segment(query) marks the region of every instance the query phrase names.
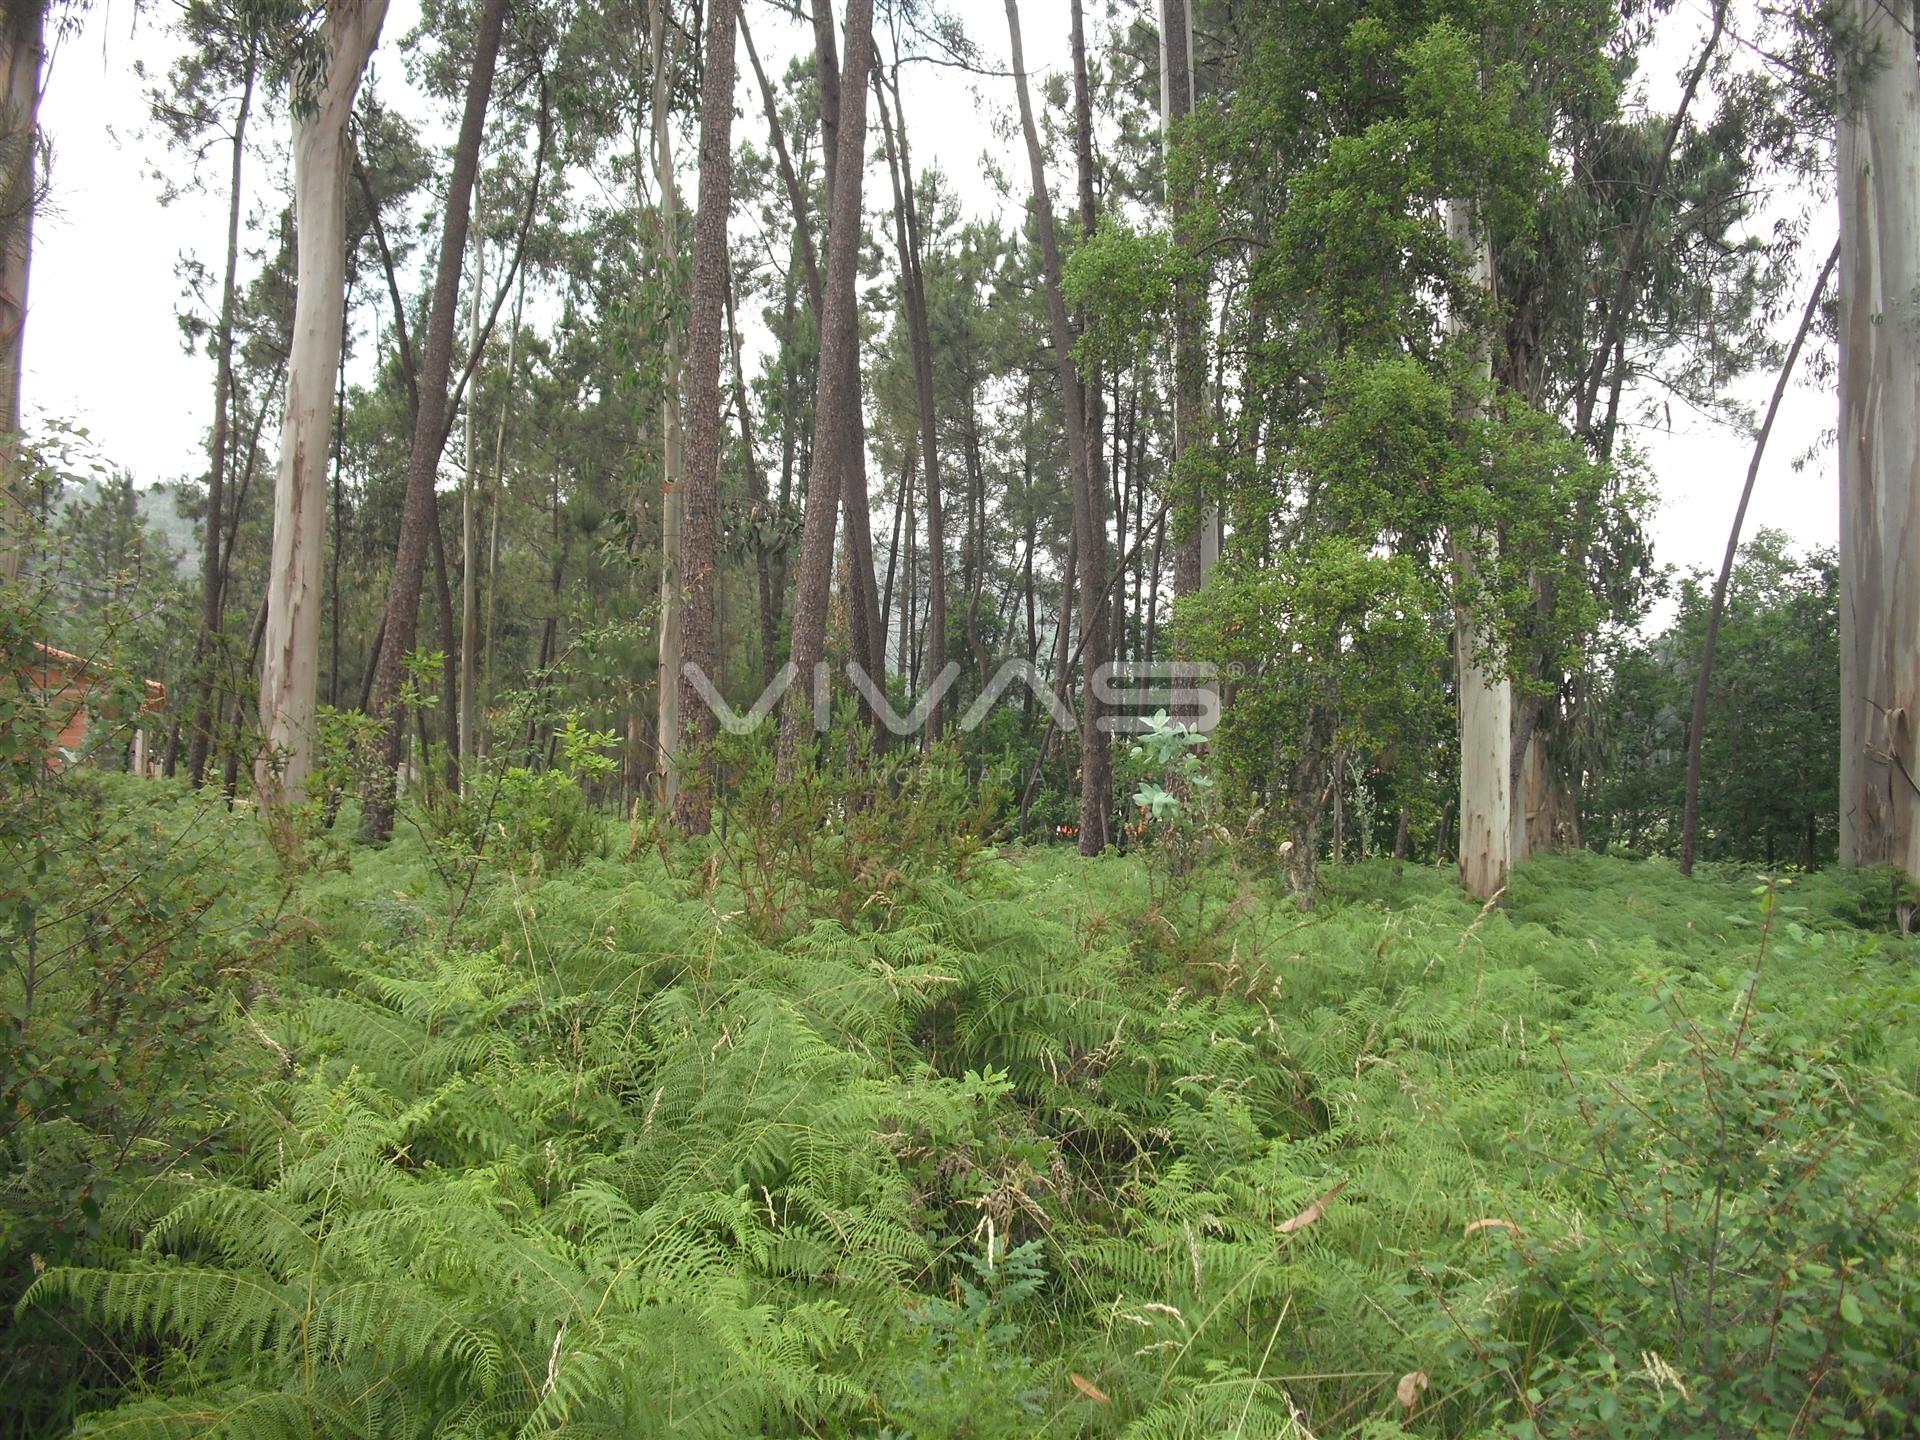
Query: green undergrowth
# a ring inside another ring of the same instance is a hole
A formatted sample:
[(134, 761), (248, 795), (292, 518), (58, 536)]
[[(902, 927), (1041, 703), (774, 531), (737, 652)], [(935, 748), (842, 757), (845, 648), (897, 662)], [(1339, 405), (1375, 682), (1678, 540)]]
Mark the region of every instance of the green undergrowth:
[(1685, 881), (1669, 868), (1586, 856), (1539, 861), (1516, 876), (1504, 907), (1478, 907), (1434, 869), (1382, 862), (1333, 871), (1311, 916), (1285, 899), (1285, 881), (1236, 861), (1171, 880), (1149, 860), (965, 847), (770, 892), (746, 836), (698, 853), (609, 830), (596, 858), (552, 874), (447, 875), (416, 837), (308, 875), (278, 924), (277, 949), (230, 996), (217, 1042), (218, 1137), (110, 1191), (86, 1262), (54, 1266), (32, 1284), (23, 1308), (94, 1327), (112, 1389), (92, 1395), (83, 1434), (1119, 1437), (1907, 1435), (1920, 1399), (1914, 1193), (1920, 997), (1914, 944), (1883, 929), (1883, 880), (1816, 876), (1776, 889), (1739, 870)]

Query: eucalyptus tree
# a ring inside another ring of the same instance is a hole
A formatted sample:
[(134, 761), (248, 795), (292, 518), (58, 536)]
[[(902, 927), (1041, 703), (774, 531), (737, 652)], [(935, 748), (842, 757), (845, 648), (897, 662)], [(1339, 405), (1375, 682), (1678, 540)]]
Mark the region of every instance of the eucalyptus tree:
[(1916, 17), (1912, 5), (1876, 0), (1847, 0), (1838, 7), (1850, 48), (1841, 61), (1836, 157), (1840, 228), (1839, 319), (1841, 653), (1840, 855), (1844, 864), (1892, 864), (1920, 878), (1920, 313), (1920, 75), (1915, 66)]
[[(1591, 590), (1568, 577), (1566, 517), (1589, 507), (1601, 474), (1561, 425), (1487, 374), (1503, 333), (1495, 270), (1553, 171), (1555, 96), (1531, 87), (1532, 45), (1563, 45), (1547, 70), (1586, 75), (1602, 61), (1604, 28), (1545, 25), (1545, 8), (1520, 1), (1499, 8), (1386, 15), (1370, 5), (1281, 5), (1236, 14), (1210, 101), (1173, 135), (1169, 187), (1212, 197), (1169, 236), (1102, 235), (1077, 262), (1082, 292), (1106, 294), (1106, 309), (1174, 331), (1187, 284), (1218, 295), (1222, 329), (1211, 348), (1213, 444), (1181, 456), (1176, 498), (1197, 482), (1226, 492), (1234, 519), (1224, 564), (1234, 586), (1292, 554), (1301, 591), (1340, 605), (1362, 594), (1393, 595), (1395, 612), (1428, 605), (1424, 623), (1456, 633), (1452, 699), (1461, 709), (1460, 753), (1477, 759), (1466, 779), (1462, 854), (1482, 858), (1464, 876), (1480, 895), (1497, 893), (1509, 863), (1505, 705), (1465, 702), (1504, 697), (1535, 619), (1530, 580), (1550, 580), (1555, 601), (1539, 622), (1566, 656), (1592, 613)], [(1407, 788), (1403, 756), (1429, 753), (1433, 724), (1383, 723), (1381, 693), (1340, 679), (1344, 654), (1320, 658), (1339, 704), (1298, 725), (1277, 707), (1229, 708), (1218, 743), (1242, 755), (1265, 749), (1264, 771), (1241, 771), (1300, 848), (1321, 845), (1320, 809), (1337, 811), (1362, 753), (1370, 772)], [(1344, 618), (1256, 611), (1266, 665), (1277, 678), (1292, 668), (1295, 637), (1365, 622), (1364, 605)], [(1232, 596), (1179, 608), (1179, 624), (1220, 661), (1238, 660), (1245, 643), (1213, 624)], [(1409, 567), (1382, 593), (1349, 560), (1358, 554), (1397, 557)], [(1400, 676), (1442, 704), (1447, 672), (1438, 665)]]
[(44, 172), (44, 144), (39, 127), (46, 21), (56, 7), (71, 12), (85, 9), (84, 4), (57, 6), (46, 0), (6, 0), (0, 8), (0, 581), (12, 581), (19, 567), (19, 536), (25, 521), (24, 503), (17, 493), (25, 326), (27, 321), (34, 217), (40, 201)]
[(322, 605), (327, 468), (335, 384), (342, 338), (346, 272), (346, 186), (351, 157), (347, 134), (355, 97), (385, 17), (387, 0), (334, 0), (294, 29), (293, 176), (298, 257), (297, 294), (275, 494), (273, 548), (266, 616), (260, 707), (264, 746), (255, 774), (261, 797), (271, 810), (301, 797), (312, 765), (316, 740), (319, 625)]

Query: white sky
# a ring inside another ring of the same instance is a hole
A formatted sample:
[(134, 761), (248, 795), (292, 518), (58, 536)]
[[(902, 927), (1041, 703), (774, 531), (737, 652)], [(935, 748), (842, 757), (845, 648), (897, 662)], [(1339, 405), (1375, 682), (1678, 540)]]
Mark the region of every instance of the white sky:
[[(155, 164), (177, 164), (148, 133), (143, 90), (130, 71), (136, 57), (164, 75), (172, 45), (151, 12), (135, 21), (130, 4), (100, 6), (82, 34), (62, 45), (50, 68), (42, 119), (55, 153), (51, 204), (37, 224), (26, 354), (28, 414), (68, 419), (89, 427), (103, 456), (144, 485), (198, 472), (212, 405), (212, 363), (184, 354), (174, 313), (181, 289), (173, 267), (189, 250), (217, 269), (225, 239), (224, 159), (211, 161), (210, 193), (161, 204)], [(1751, 440), (1674, 409), (1671, 430), (1637, 433), (1658, 480), (1662, 504), (1653, 524), (1657, 558), (1680, 567), (1717, 566), (1750, 455)], [(907, 70), (917, 160), (943, 169), (970, 212), (995, 212), (1000, 203), (982, 174), (981, 154), (1004, 149), (993, 133), (990, 110), (1011, 108), (1012, 84), (920, 64)], [(1830, 445), (1804, 470), (1793, 466), (1834, 424), (1834, 393), (1795, 384), (1775, 431), (1747, 527), (1780, 527), (1805, 544), (1833, 544), (1838, 530), (1836, 485)], [(1066, 62), (1065, 7), (1038, 0), (1023, 15), (1029, 63), (1037, 73)], [(992, 63), (1004, 67), (1004, 10), (998, 0), (948, 0)], [(374, 72), (381, 95), (393, 98), (403, 79), (395, 42), (414, 24), (418, 0), (394, 0)], [(760, 141), (759, 106), (743, 57), (738, 134)], [(783, 65), (779, 24), (763, 10), (755, 28), (771, 71)], [(1764, 407), (1774, 377), (1752, 376), (1737, 391), (1757, 411)], [(1829, 216), (1808, 240), (1809, 254), (1823, 259), (1835, 231)], [(1686, 38), (1680, 35), (1670, 67), (1683, 64)], [(266, 184), (267, 171), (256, 163), (254, 180)]]

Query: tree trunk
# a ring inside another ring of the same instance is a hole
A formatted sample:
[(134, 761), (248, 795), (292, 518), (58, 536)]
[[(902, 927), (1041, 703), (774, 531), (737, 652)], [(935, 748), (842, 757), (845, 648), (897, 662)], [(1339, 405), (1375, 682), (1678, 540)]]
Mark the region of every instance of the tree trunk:
[(436, 495), (430, 513), (430, 538), (434, 572), (436, 607), (440, 622), (441, 653), (444, 657), (441, 668), (441, 704), (446, 752), (446, 786), (450, 795), (457, 796), (460, 790), (461, 764), (456, 729), (461, 698), (460, 668), (465, 654), (459, 649), (458, 624), (454, 609), (441, 517)]
[[(457, 754), (463, 766), (477, 754), (478, 688), (477, 654), (479, 646), (477, 509), (479, 496), (477, 428), (478, 405), (470, 402), (465, 415), (465, 459), (461, 489), (461, 584), (457, 737)], [(481, 350), (482, 296), (485, 290), (486, 238), (476, 214), (474, 264), (468, 352), (476, 357)]]
[(1873, 52), (1870, 70), (1847, 77), (1838, 127), (1837, 176), (1840, 211), (1839, 427), (1841, 516), (1840, 560), (1842, 671), (1840, 855), (1843, 864), (1892, 864), (1920, 878), (1920, 873), (1920, 555), (1920, 320), (1914, 301), (1920, 282), (1920, 75), (1916, 71), (1910, 8), (1873, 0), (1848, 0), (1844, 8)]
[(438, 524), (434, 484), (446, 439), (453, 340), (473, 188), (508, 0), (484, 0), (476, 32), (476, 51), (468, 81), (461, 127), (455, 148), (418, 388), (419, 396), (399, 540), (388, 600), (387, 642), (380, 657), (372, 712), (383, 728), (380, 762), (370, 783), (363, 818), (363, 834), (369, 841), (385, 840), (391, 832), (394, 810), (394, 784), (402, 748), (400, 701), (406, 660), (414, 648), (424, 564)]
[[(907, 318), (924, 478), (928, 566), (928, 673), (936, 678), (946, 669), (946, 597), (944, 511), (929, 318), (924, 283), (920, 234), (904, 111), (896, 135), (887, 107), (881, 78), (876, 68), (874, 79), (894, 200), (895, 234), (903, 285), (902, 299)], [(948, 707), (938, 702), (930, 708), (922, 745), (930, 743), (943, 733)]]
[(39, 113), (44, 55), (45, 0), (7, 0), (0, 16), (0, 207), (0, 583), (17, 577), (29, 521), (28, 501), (23, 492), (19, 446), (25, 329), (28, 311), (33, 222), (41, 185)]
[(804, 269), (810, 308), (817, 318), (822, 302), (822, 283), (806, 200), (791, 159), (780, 118), (775, 94), (760, 61), (748, 24), (744, 7), (738, 7), (737, 21), (761, 97), (777, 166), (793, 217), (795, 242)]
[(257, 37), (250, 28), (241, 97), (235, 119), (231, 149), (227, 250), (216, 342), (216, 402), (209, 448), (209, 471), (203, 557), (201, 630), (196, 642), (194, 664), (198, 693), (189, 746), (189, 778), (195, 790), (204, 783), (215, 718), (216, 668), (223, 622), (222, 545), (223, 495), (231, 421), (231, 393), (233, 382), (234, 317), (239, 261), (245, 138), (256, 75)]
[(1063, 396), (1074, 498), (1074, 547), (1079, 559), (1083, 643), (1081, 647), (1085, 684), (1081, 707), (1082, 779), (1082, 814), (1080, 848), (1083, 854), (1098, 854), (1107, 844), (1111, 789), (1110, 747), (1093, 672), (1099, 668), (1107, 648), (1100, 638), (1105, 633), (1106, 537), (1099, 499), (1103, 480), (1092, 451), (1083, 384), (1071, 354), (1075, 340), (1061, 288), (1061, 260), (1044, 163), (1025, 71), (1017, 0), (1007, 0), (1006, 6), (1015, 83), (1031, 176), (1048, 311)]
[[(732, 275), (729, 270), (726, 299), (733, 391), (752, 504), (752, 520), (757, 527), (769, 522), (769, 500), (765, 476), (758, 463), (748, 393), (745, 381)], [(758, 532), (751, 539), (755, 563), (761, 663), (762, 686), (771, 685), (776, 670), (779, 612), (768, 547)]]
[[(847, 371), (838, 392), (838, 402), (850, 408), (846, 422), (851, 436), (838, 485), (845, 523), (844, 539), (847, 618), (851, 659), (881, 684), (885, 673), (884, 647), (879, 636), (877, 579), (872, 553), (870, 503), (866, 465), (866, 430), (859, 358), (858, 322), (856, 306), (854, 343), (841, 360)], [(842, 87), (831, 0), (814, 0), (812, 7), (826, 175), (830, 206), (838, 175), (837, 140)], [(862, 698), (860, 704), (877, 737), (883, 736), (878, 714)], [(856, 73), (856, 91), (861, 92), (863, 111), (865, 85), (858, 82), (864, 71)]]
[(1711, 600), (1692, 700), (1679, 868), (1683, 876), (1691, 876), (1697, 850), (1698, 806), (1711, 674), (1727, 594), (1745, 520), (1773, 425), (1798, 359), (1840, 254), (1838, 245), (1829, 256), (1815, 284), (1778, 377), (1763, 424), (1759, 430)]
[[(717, 733), (717, 719), (690, 678), (696, 667), (708, 677), (718, 676), (720, 667), (715, 631), (718, 582), (720, 354), (723, 309), (731, 312), (727, 223), (731, 201), (731, 135), (735, 81), (735, 0), (710, 0), (700, 106), (699, 192), (695, 228), (694, 270), (688, 334), (688, 398), (685, 501), (681, 564), (685, 596), (681, 706), (688, 741), (695, 751), (675, 802), (674, 816), (684, 835), (699, 836), (710, 832), (712, 800), (710, 747)], [(744, 420), (744, 384), (738, 391)]]
[[(485, 689), (480, 709), (482, 715), (490, 711), (493, 689), (498, 587), (497, 574), (499, 555), (499, 506), (504, 487), (504, 472), (511, 405), (515, 383), (527, 272), (523, 264), (518, 270), (505, 377), (484, 509), (489, 525), (487, 556), (486, 609), (481, 636), (480, 669)], [(483, 756), (491, 752), (491, 743), (483, 727), (476, 737), (476, 753)]]
[[(840, 182), (833, 187), (829, 209), (828, 262), (819, 327), (821, 347), (806, 517), (795, 585), (791, 657), (799, 673), (782, 709), (777, 772), (782, 779), (791, 778), (804, 733), (812, 724), (813, 670), (822, 658), (833, 568), (834, 535), (840, 502), (839, 479), (848, 466), (858, 399), (845, 393), (850, 383), (857, 383), (857, 274), (866, 133), (866, 85), (854, 85), (841, 95), (836, 138)], [(847, 68), (855, 75), (866, 75), (872, 58), (872, 0), (848, 0), (845, 23)]]
[[(662, 482), (656, 738), (661, 805), (670, 808), (676, 803), (679, 783), (678, 752), (683, 727), (680, 710), (683, 646), (682, 586), (679, 571), (682, 543), (682, 496), (681, 337), (669, 318), (665, 357), (666, 373), (661, 406)], [(678, 212), (668, 115), (669, 41), (665, 30), (667, 0), (650, 0), (650, 36), (653, 61), (651, 100), (661, 262), (670, 275), (679, 255)]]
[(320, 92), (294, 110), (293, 135), (297, 286), (275, 504), (260, 700), (263, 746), (256, 776), (262, 802), (273, 811), (301, 798), (312, 766), (316, 721), (319, 622), (322, 608), (327, 462), (333, 393), (343, 334), (345, 282), (345, 186), (350, 153), (346, 131), (356, 93), (385, 16), (386, 0), (345, 1), (330, 7), (320, 38), (330, 60)]
[[(1464, 603), (1456, 602), (1454, 642), (1459, 711), (1460, 757), (1460, 869), (1463, 886), (1477, 899), (1489, 900), (1505, 888), (1513, 854), (1512, 758), (1513, 727), (1511, 682), (1486, 653), (1487, 629)], [(1469, 280), (1483, 289), (1492, 284), (1491, 256), (1470, 201), (1454, 201), (1448, 208), (1449, 239), (1469, 257)], [(1475, 563), (1469, 544), (1457, 536), (1450, 542), (1454, 564), (1462, 583), (1471, 581)]]
[[(343, 342), (341, 363), (337, 371), (332, 440), (331, 522), (332, 540), (328, 559), (329, 617), (330, 643), (328, 705), (338, 707), (341, 670), (341, 605), (340, 564), (344, 549), (345, 503), (343, 476), (344, 454), (344, 414), (346, 402), (346, 373), (349, 348), (344, 339), (347, 315), (343, 312)], [(351, 312), (351, 293), (343, 311)], [(235, 506), (236, 528), (240, 508)], [(224, 594), (225, 574), (223, 566), (222, 585)]]
[[(1616, 277), (1614, 294), (1605, 312), (1600, 338), (1576, 399), (1575, 432), (1588, 440), (1601, 459), (1610, 459), (1624, 369), (1621, 364), (1628, 316), (1643, 287), (1642, 262), (1653, 216), (1664, 193), (1667, 178), (1695, 97), (1725, 34), (1731, 0), (1713, 0), (1711, 30), (1689, 73), (1675, 110), (1669, 118), (1652, 183), (1643, 192), (1628, 239), (1625, 255)], [(1606, 385), (1611, 360), (1613, 399), (1604, 422), (1596, 433), (1596, 415), (1600, 392)], [(1862, 0), (1869, 8), (1880, 0)]]
[[(1205, 427), (1205, 366), (1201, 307), (1204, 299), (1192, 281), (1183, 279), (1175, 294), (1174, 341), (1174, 473), (1172, 483), (1176, 500), (1172, 525), (1174, 544), (1173, 596), (1176, 600), (1199, 591), (1205, 580), (1203, 532), (1209, 521), (1197, 496), (1188, 493), (1190, 482), (1182, 463), (1198, 443)], [(1160, 0), (1163, 159), (1167, 163), (1166, 201), (1176, 243), (1187, 243), (1187, 218), (1193, 199), (1189, 187), (1172, 174), (1172, 132), (1193, 110), (1192, 20), (1190, 0)]]

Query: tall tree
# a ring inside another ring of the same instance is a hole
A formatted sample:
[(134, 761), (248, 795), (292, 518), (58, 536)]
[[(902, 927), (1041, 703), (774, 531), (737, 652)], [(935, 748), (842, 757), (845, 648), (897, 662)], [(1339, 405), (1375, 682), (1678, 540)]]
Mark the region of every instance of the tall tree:
[[(805, 733), (811, 724), (813, 670), (822, 657), (833, 567), (834, 543), (841, 475), (854, 473), (850, 459), (859, 397), (846, 395), (849, 385), (857, 386), (858, 315), (856, 290), (867, 123), (866, 84), (846, 87), (839, 101), (835, 183), (831, 187), (828, 230), (828, 260), (819, 325), (821, 343), (810, 477), (793, 606), (791, 656), (798, 678), (783, 707), (779, 743), (779, 771), (790, 777)], [(864, 77), (872, 65), (872, 0), (849, 0), (845, 14), (846, 71)]]
[(1836, 153), (1840, 227), (1839, 401), (1842, 678), (1840, 857), (1847, 864), (1891, 863), (1920, 878), (1920, 327), (1913, 310), (1920, 283), (1920, 72), (1916, 72), (1914, 8), (1886, 0), (1846, 0), (1841, 8), (1864, 52), (1843, 73)]
[(735, 0), (710, 0), (701, 93), (698, 209), (695, 224), (693, 284), (688, 329), (688, 396), (685, 500), (680, 571), (685, 592), (681, 700), (687, 739), (694, 748), (693, 769), (686, 771), (673, 809), (676, 821), (685, 835), (705, 835), (711, 826), (711, 757), (704, 753), (717, 734), (716, 718), (690, 678), (696, 666), (707, 677), (719, 674), (715, 597), (719, 583), (718, 518), (721, 330), (729, 289), (728, 225), (731, 202), (731, 140), (735, 78)]
[[(477, 439), (478, 403), (466, 407), (461, 492), (461, 585), (457, 746), (462, 767), (478, 754), (479, 686), (478, 659), (479, 644), (477, 507), (480, 501)], [(474, 276), (470, 306), (468, 354), (477, 357), (482, 347), (481, 331), (486, 272), (486, 241), (483, 225), (476, 214), (474, 229)]]
[(149, 96), (150, 109), (174, 147), (202, 151), (224, 136), (229, 150), (225, 261), (211, 341), (215, 363), (214, 402), (208, 449), (206, 514), (203, 526), (201, 621), (190, 666), (194, 696), (188, 748), (188, 772), (195, 788), (203, 783), (216, 722), (215, 705), (224, 608), (223, 535), (235, 395), (234, 358), (246, 146), (261, 58), (261, 36), (256, 17), (247, 13), (231, 14), (217, 6), (190, 6), (181, 23), (189, 48), (170, 74), (168, 85)]
[[(661, 534), (658, 636), (657, 729), (659, 800), (666, 807), (675, 805), (679, 781), (677, 756), (682, 733), (681, 696), (683, 609), (679, 569), (683, 510), (683, 439), (681, 405), (681, 335), (669, 304), (661, 410)], [(668, 0), (649, 0), (652, 131), (659, 263), (667, 276), (676, 272), (679, 252), (678, 200), (669, 121), (670, 37), (667, 25)]]
[[(385, 840), (392, 830), (396, 779), (403, 739), (401, 694), (407, 661), (414, 647), (425, 562), (440, 532), (435, 483), (448, 432), (449, 386), (462, 268), (484, 124), (491, 95), (508, 0), (484, 0), (479, 13), (461, 123), (453, 154), (433, 293), (419, 375), (417, 404), (404, 505), (386, 615), (386, 634), (377, 666), (372, 715), (381, 723), (382, 748), (364, 807), (362, 833), (370, 840)], [(442, 585), (442, 610), (449, 608)]]
[(753, 538), (751, 544), (754, 558), (760, 641), (761, 677), (763, 686), (771, 684), (775, 671), (780, 609), (773, 582), (770, 547), (764, 535), (772, 524), (765, 475), (758, 463), (752, 417), (743, 365), (742, 348), (735, 307), (734, 288), (730, 264), (725, 302), (734, 399), (752, 509)]
[(1079, 564), (1082, 636), (1080, 647), (1085, 685), (1081, 706), (1082, 816), (1079, 847), (1084, 854), (1097, 854), (1106, 846), (1111, 796), (1110, 738), (1101, 723), (1102, 713), (1093, 674), (1108, 656), (1104, 640), (1105, 532), (1098, 498), (1104, 483), (1090, 443), (1084, 388), (1073, 354), (1075, 338), (1061, 285), (1062, 262), (1045, 165), (1025, 68), (1017, 0), (1007, 0), (1006, 11), (1016, 92), (1032, 183), (1032, 202), (1041, 255), (1043, 283), (1066, 420), (1073, 509), (1073, 548)]
[[(1491, 629), (1472, 602), (1455, 601), (1454, 655), (1459, 727), (1459, 865), (1463, 885), (1476, 899), (1491, 900), (1505, 888), (1513, 859), (1512, 802), (1513, 686), (1499, 659), (1488, 654)], [(1472, 202), (1457, 199), (1448, 208), (1448, 237), (1467, 256), (1469, 284), (1482, 293), (1492, 288), (1492, 265), (1489, 245)], [(1473, 549), (1493, 537), (1452, 535), (1453, 560), (1461, 581), (1469, 581), (1475, 568)], [(1483, 379), (1489, 375), (1489, 362), (1483, 345), (1477, 355)], [(1455, 333), (1465, 333), (1466, 324), (1455, 322)]]
[[(895, 237), (902, 282), (902, 303), (907, 323), (921, 455), (924, 463), (928, 549), (928, 669), (936, 682), (946, 667), (946, 589), (944, 516), (931, 339), (921, 247), (922, 241), (903, 111), (896, 134), (883, 91), (884, 83), (876, 65), (874, 80), (894, 200)], [(947, 707), (937, 702), (929, 712), (922, 745), (940, 737)], [(899, 96), (897, 59), (893, 79), (894, 94)]]
[(347, 129), (357, 91), (386, 14), (387, 0), (339, 0), (329, 5), (318, 38), (325, 66), (312, 93), (296, 96), (293, 111), (293, 171), (297, 284), (293, 339), (286, 375), (286, 395), (276, 487), (260, 700), (264, 744), (256, 775), (262, 799), (271, 809), (300, 798), (311, 770), (315, 738), (327, 482), (334, 386), (342, 341), (346, 276), (346, 183), (351, 157)]
[[(1174, 597), (1192, 595), (1204, 584), (1207, 544), (1205, 529), (1212, 518), (1191, 490), (1190, 465), (1182, 465), (1198, 446), (1205, 427), (1205, 379), (1204, 296), (1200, 279), (1185, 273), (1177, 281), (1174, 320), (1174, 422), (1173, 445), (1176, 473)], [(1174, 161), (1174, 140), (1180, 125), (1192, 115), (1194, 104), (1191, 0), (1160, 0), (1162, 135), (1165, 199), (1176, 240), (1188, 244), (1188, 216), (1194, 202), (1191, 179)]]
[(20, 492), (18, 438), (21, 422), (21, 391), (34, 216), (41, 180), (39, 119), (47, 0), (6, 0), (0, 15), (0, 580), (10, 580), (17, 574), (21, 536), (27, 512)]
[(1745, 521), (1772, 430), (1789, 383), (1840, 255), (1837, 244), (1818, 276), (1777, 379), (1765, 417), (1755, 439), (1753, 451), (1708, 610), (1699, 662), (1694, 683), (1687, 747), (1687, 761), (1679, 867), (1681, 874), (1691, 876), (1697, 849), (1699, 802), (1711, 681), (1716, 648)]
[[(877, 574), (872, 555), (869, 488), (866, 467), (866, 425), (861, 378), (857, 305), (854, 317), (855, 343), (841, 361), (848, 368), (836, 402), (848, 407), (847, 425), (851, 438), (840, 483), (848, 580), (847, 608), (852, 654), (877, 685), (885, 676), (884, 636), (880, 634)], [(835, 40), (831, 0), (812, 0), (826, 176), (830, 198), (838, 183), (839, 170), (836, 137), (840, 122), (842, 78)], [(864, 111), (866, 85), (858, 83), (870, 67), (853, 71), (851, 51), (847, 58)], [(878, 717), (869, 710), (878, 734)]]

